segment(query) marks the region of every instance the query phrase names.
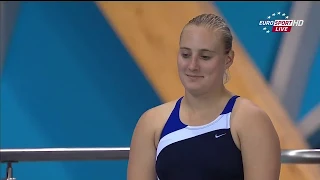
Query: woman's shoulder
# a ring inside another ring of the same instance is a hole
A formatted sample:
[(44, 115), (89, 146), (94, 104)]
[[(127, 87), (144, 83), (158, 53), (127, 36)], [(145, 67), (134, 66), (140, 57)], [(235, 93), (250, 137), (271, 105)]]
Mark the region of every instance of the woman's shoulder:
[(159, 139), (160, 134), (165, 124), (176, 104), (177, 100), (167, 102), (149, 109), (142, 114), (136, 126), (135, 130), (136, 134), (140, 134), (140, 132), (144, 132), (141, 134), (145, 134), (142, 136), (147, 136), (152, 139), (153, 142), (155, 147), (157, 147), (157, 143)]
[(148, 127), (161, 128), (166, 121), (170, 115), (176, 104), (178, 100), (177, 98), (176, 100), (170, 101), (151, 108), (146, 111), (142, 114), (140, 118), (139, 123), (148, 124), (147, 128)]
[(234, 106), (234, 111), (233, 109), (234, 114), (237, 114), (243, 116), (251, 116), (253, 115), (264, 116), (268, 114), (265, 111), (252, 101), (243, 97), (240, 96), (237, 100)]
[(160, 104), (160, 105), (153, 107), (147, 110), (144, 114), (161, 114), (173, 109), (175, 105), (178, 100), (178, 99), (164, 103)]
[(258, 131), (262, 129), (269, 131), (274, 131), (273, 123), (267, 113), (261, 108), (253, 102), (252, 101), (245, 98), (240, 97), (237, 101), (234, 107), (234, 109), (232, 113), (233, 115), (233, 119), (234, 123), (238, 130), (243, 132), (250, 131), (252, 132), (256, 130), (253, 129), (259, 130)]

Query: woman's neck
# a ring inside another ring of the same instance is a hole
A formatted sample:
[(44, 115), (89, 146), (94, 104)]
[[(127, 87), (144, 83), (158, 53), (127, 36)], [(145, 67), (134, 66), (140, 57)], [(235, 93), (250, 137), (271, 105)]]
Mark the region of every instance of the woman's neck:
[(224, 86), (220, 88), (210, 92), (201, 94), (195, 95), (186, 91), (183, 100), (185, 105), (192, 110), (202, 110), (211, 109), (221, 102), (221, 101), (225, 101), (225, 100), (230, 98), (232, 95)]

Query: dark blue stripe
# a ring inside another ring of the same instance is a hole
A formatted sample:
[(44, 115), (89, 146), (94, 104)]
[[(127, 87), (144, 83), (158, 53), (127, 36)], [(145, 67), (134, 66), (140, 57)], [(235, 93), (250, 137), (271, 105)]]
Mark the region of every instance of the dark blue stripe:
[(236, 99), (240, 96), (235, 96), (231, 97), (224, 109), (222, 113), (221, 114), (221, 115), (226, 114), (232, 112), (232, 110), (236, 101)]
[(176, 104), (165, 125), (160, 136), (160, 139), (168, 134), (169, 134), (175, 131), (185, 128), (188, 125), (183, 124), (179, 119), (179, 114), (181, 101), (183, 97), (181, 97), (176, 103)]

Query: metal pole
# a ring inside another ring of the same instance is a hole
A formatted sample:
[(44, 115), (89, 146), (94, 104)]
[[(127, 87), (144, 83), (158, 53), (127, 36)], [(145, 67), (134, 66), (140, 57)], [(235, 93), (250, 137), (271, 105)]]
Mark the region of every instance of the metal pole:
[[(0, 149), (0, 163), (7, 163), (7, 174), (5, 180), (16, 180), (13, 177), (13, 172), (12, 163), (21, 162), (25, 162), (58, 161), (69, 161), (104, 160), (128, 160), (129, 156), (130, 147), (120, 147), (116, 148), (55, 148), (21, 149)], [(281, 155), (281, 162), (287, 164), (320, 164), (320, 149), (300, 149), (298, 150), (282, 150)]]
[(6, 174), (6, 178), (3, 180), (15, 180), (17, 179), (13, 177), (13, 171), (12, 164), (13, 163), (9, 162), (7, 164)]

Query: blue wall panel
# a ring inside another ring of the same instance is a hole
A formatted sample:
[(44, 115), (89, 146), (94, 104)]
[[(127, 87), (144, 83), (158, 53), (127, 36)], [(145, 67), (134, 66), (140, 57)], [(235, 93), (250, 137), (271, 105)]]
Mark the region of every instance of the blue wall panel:
[[(90, 2), (76, 3), (67, 2), (35, 3), (30, 2), (22, 4), (8, 52), (1, 83), (1, 147), (6, 148), (59, 147), (92, 147), (129, 146), (133, 129), (140, 115), (150, 107), (160, 104), (161, 102), (131, 57), (125, 49), (94, 3)], [(17, 179), (28, 179), (65, 180), (74, 179), (81, 180), (106, 178), (111, 179), (126, 179), (126, 161), (113, 161), (110, 162), (24, 163), (16, 165), (15, 172)]]
[(272, 33), (266, 34), (262, 29), (263, 27), (258, 25), (260, 20), (266, 20), (267, 16), (268, 16), (275, 12), (281, 12), (290, 13), (291, 2), (248, 2), (230, 2), (216, 1), (214, 3), (229, 23), (236, 34), (237, 38), (238, 38), (254, 62), (254, 63), (266, 79), (269, 80), (272, 70), (281, 38), (282, 33)]

